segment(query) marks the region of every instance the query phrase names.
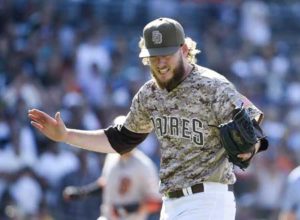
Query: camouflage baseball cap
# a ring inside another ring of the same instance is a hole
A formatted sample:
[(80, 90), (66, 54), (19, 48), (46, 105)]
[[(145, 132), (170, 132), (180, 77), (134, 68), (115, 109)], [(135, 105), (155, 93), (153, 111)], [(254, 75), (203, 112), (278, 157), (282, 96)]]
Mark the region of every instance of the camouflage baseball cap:
[(139, 57), (143, 58), (151, 56), (160, 56), (169, 55), (174, 53), (184, 44), (185, 40), (185, 35), (183, 27), (176, 21), (172, 19), (168, 18), (159, 18), (153, 21), (152, 21), (145, 26), (143, 31), (143, 35), (145, 42), (145, 48), (142, 48)]

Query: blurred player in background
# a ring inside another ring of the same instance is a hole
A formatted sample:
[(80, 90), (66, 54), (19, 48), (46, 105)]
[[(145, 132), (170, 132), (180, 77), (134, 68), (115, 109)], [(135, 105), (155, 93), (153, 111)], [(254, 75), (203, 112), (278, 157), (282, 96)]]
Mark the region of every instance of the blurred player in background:
[[(66, 200), (72, 200), (81, 198), (91, 194), (95, 194), (102, 191), (103, 195), (103, 201), (101, 209), (102, 216), (98, 219), (119, 220), (146, 220), (149, 214), (159, 212), (161, 207), (161, 195), (159, 194), (158, 183), (158, 175), (155, 164), (143, 153), (140, 150), (136, 149), (123, 155), (115, 154), (111, 154), (107, 155), (104, 165), (102, 175), (98, 180), (90, 184), (78, 187), (74, 186), (69, 186), (65, 188), (63, 195)], [(114, 121), (115, 126), (122, 124), (125, 120), (125, 116), (118, 116)]]
[(282, 202), (281, 210), (279, 218), (279, 220), (300, 220), (300, 165), (293, 170), (291, 172), (288, 177), (286, 186)]

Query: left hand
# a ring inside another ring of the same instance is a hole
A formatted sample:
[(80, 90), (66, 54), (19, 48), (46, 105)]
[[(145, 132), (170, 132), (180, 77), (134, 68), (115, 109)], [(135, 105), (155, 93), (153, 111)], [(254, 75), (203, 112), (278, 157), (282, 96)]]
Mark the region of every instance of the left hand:
[(72, 186), (67, 186), (63, 191), (63, 197), (65, 201), (69, 201), (79, 199), (81, 197), (80, 193), (80, 189), (79, 191), (78, 187)]
[[(243, 160), (241, 161), (245, 161), (251, 158), (252, 154), (251, 152), (247, 153), (239, 154), (236, 156), (241, 159)], [(254, 145), (255, 149), (254, 153), (255, 155), (258, 151), (260, 147), (260, 141), (259, 141)]]

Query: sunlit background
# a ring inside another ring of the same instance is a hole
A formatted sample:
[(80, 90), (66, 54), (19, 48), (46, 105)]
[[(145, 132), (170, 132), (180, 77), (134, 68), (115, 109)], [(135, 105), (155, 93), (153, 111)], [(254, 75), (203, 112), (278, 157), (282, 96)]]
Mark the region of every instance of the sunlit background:
[[(300, 163), (300, 2), (291, 0), (243, 1), (239, 0), (66, 0), (0, 0), (0, 219), (31, 220), (89, 220), (96, 219), (100, 213), (101, 197), (91, 197), (76, 201), (64, 202), (61, 195), (62, 189), (68, 185), (82, 185), (95, 180), (100, 174), (105, 155), (80, 151), (65, 145), (53, 143), (41, 135), (31, 127), (26, 115), (29, 108), (40, 108), (53, 116), (57, 110), (61, 112), (67, 126), (80, 129), (95, 129), (107, 127), (115, 116), (127, 113), (133, 96), (142, 84), (150, 78), (148, 68), (143, 66), (138, 57), (138, 42), (142, 34), (143, 26), (151, 20), (161, 16), (165, 16), (177, 19), (185, 27), (186, 35), (194, 39), (202, 53), (198, 55), (198, 63), (213, 69), (224, 75), (236, 85), (238, 90), (256, 104), (265, 114), (263, 127), (270, 141), (270, 146), (268, 151), (257, 156), (246, 172), (236, 169), (238, 180), (235, 186), (235, 193), (238, 205), (237, 219), (276, 219), (280, 210), (280, 199), (285, 189), (286, 177), (291, 170)], [(159, 165), (159, 146), (153, 134), (139, 147)], [(158, 219), (158, 215), (153, 215), (151, 220)]]

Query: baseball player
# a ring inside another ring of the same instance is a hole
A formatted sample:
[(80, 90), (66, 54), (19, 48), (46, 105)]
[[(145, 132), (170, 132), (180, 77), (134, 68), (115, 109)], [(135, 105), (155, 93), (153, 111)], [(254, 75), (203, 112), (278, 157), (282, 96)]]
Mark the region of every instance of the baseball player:
[[(103, 195), (103, 201), (101, 209), (102, 217), (98, 220), (103, 220), (107, 219), (112, 220), (146, 220), (150, 213), (158, 212), (161, 207), (161, 195), (159, 194), (158, 183), (158, 177), (156, 167), (153, 161), (138, 149), (136, 149), (122, 155), (116, 154), (108, 154), (104, 164), (102, 176), (98, 180), (93, 183), (79, 187), (69, 186), (65, 188), (63, 194), (65, 199), (76, 199), (102, 191)], [(114, 121), (114, 125), (122, 124), (125, 119), (125, 116), (118, 116)]]
[(285, 190), (282, 202), (281, 209), (279, 217), (279, 220), (299, 220), (300, 218), (300, 169), (300, 165), (293, 170), (291, 172), (288, 177), (287, 182), (287, 186)]
[[(266, 140), (255, 135), (257, 130), (261, 131), (259, 125), (263, 118), (263, 113), (258, 109), (246, 98), (240, 94), (226, 78), (210, 69), (197, 65), (195, 57), (198, 52), (195, 41), (185, 36), (184, 30), (180, 23), (170, 18), (159, 18), (150, 22), (144, 27), (143, 36), (139, 42), (140, 52), (139, 56), (144, 64), (149, 66), (153, 78), (143, 85), (133, 99), (130, 110), (123, 125), (110, 127), (104, 130), (90, 131), (67, 129), (58, 111), (54, 118), (37, 109), (29, 110), (28, 115), (33, 126), (54, 141), (60, 141), (89, 150), (108, 153), (118, 153), (123, 154), (130, 151), (143, 141), (150, 132), (154, 130), (161, 144), (160, 191), (163, 195), (163, 202), (161, 213), (161, 220), (189, 220), (193, 219), (214, 220), (234, 220), (236, 211), (235, 202), (232, 186), (236, 180), (233, 170), (233, 163), (239, 162), (239, 166), (245, 168), (256, 153), (267, 148)], [(230, 151), (230, 146), (243, 148), (247, 146), (248, 150), (232, 155)]]

